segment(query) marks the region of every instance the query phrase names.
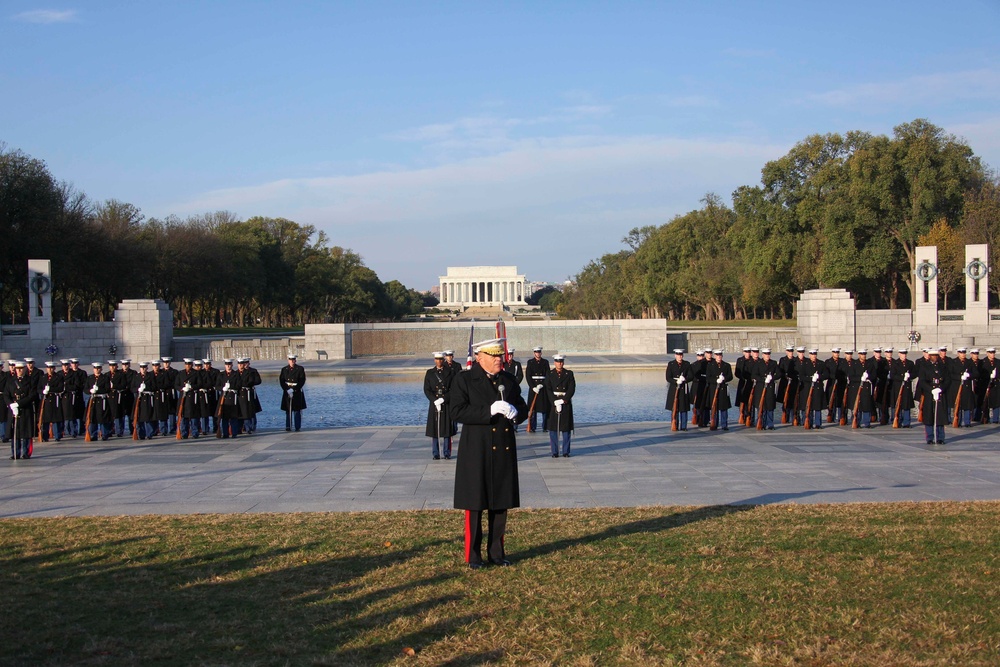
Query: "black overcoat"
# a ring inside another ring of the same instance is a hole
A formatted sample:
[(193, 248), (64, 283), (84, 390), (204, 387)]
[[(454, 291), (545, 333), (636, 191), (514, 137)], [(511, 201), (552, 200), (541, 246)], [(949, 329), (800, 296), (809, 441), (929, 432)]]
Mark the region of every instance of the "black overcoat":
[[(4, 402), (9, 406), (16, 403), (20, 409), (16, 419), (9, 407), (6, 414), (7, 426), (7, 438), (28, 439), (34, 438), (37, 428), (35, 410), (34, 412), (35, 395), (33, 391), (31, 379), (26, 375), (19, 378), (15, 376), (8, 378), (4, 391)], [(16, 424), (16, 433), (14, 429)]]
[[(527, 386), (531, 391), (536, 386), (542, 386), (550, 370), (549, 362), (545, 359), (536, 360), (533, 356), (525, 362), (524, 369), (525, 377), (527, 380)], [(527, 395), (526, 400), (534, 412), (544, 414), (548, 413), (550, 408), (548, 400), (543, 387), (538, 392)]]
[[(290, 409), (293, 410), (303, 410), (307, 408), (306, 402), (302, 388), (306, 382), (306, 374), (304, 368), (296, 364), (294, 368), (287, 365), (283, 367), (279, 375), (279, 381), (282, 391), (282, 397), (280, 407), (281, 412), (286, 412)], [(287, 389), (290, 388), (288, 383), (296, 383), (296, 386), (292, 387), (293, 391), (291, 406), (289, 409)]]
[[(715, 360), (706, 366), (706, 381), (709, 388), (706, 406), (710, 410), (714, 401), (715, 403), (716, 411), (726, 411), (732, 407), (727, 384), (732, 381), (734, 377), (732, 367), (727, 361)], [(723, 383), (717, 382), (721, 375)]]
[[(665, 376), (668, 387), (665, 409), (672, 411), (674, 404), (675, 394), (677, 399), (677, 409), (679, 413), (689, 411), (688, 388), (693, 377), (692, 363), (683, 360), (679, 363), (674, 359), (667, 364)], [(677, 385), (677, 379), (682, 376), (686, 379), (681, 385)]]
[[(576, 386), (574, 372), (565, 368), (561, 374), (552, 368), (545, 381), (545, 389), (551, 408), (546, 431), (569, 432), (574, 430), (573, 403), (572, 399), (575, 394)], [(557, 410), (554, 402), (559, 399), (565, 400), (560, 413)]]
[(452, 383), (451, 402), (454, 418), (463, 425), (458, 448), (455, 479), (454, 506), (459, 509), (480, 511), (488, 509), (499, 510), (520, 506), (516, 444), (514, 424), (503, 415), (490, 415), (490, 406), (501, 398), (498, 385), (505, 385), (504, 398), (518, 410), (514, 423), (520, 423), (527, 417), (528, 407), (522, 397), (513, 376), (502, 372), (492, 378), (477, 363), (471, 369), (456, 376)]
[[(940, 361), (936, 363), (932, 361), (923, 365), (919, 372), (919, 383), (922, 389), (924, 400), (921, 415), (921, 422), (926, 425), (946, 426), (948, 421), (948, 413), (947, 394), (951, 381), (948, 363)], [(944, 390), (939, 401), (934, 402), (932, 392), (936, 387)]]
[[(752, 377), (754, 382), (752, 395), (753, 407), (759, 410), (762, 406), (764, 411), (771, 411), (775, 409), (777, 401), (776, 396), (777, 381), (781, 379), (781, 370), (774, 358), (767, 362), (761, 357), (752, 368)], [(766, 382), (767, 374), (772, 376), (770, 382)]]
[[(432, 437), (448, 438), (457, 433), (457, 426), (452, 417), (450, 398), (451, 386), (454, 380), (459, 374), (454, 373), (444, 366), (439, 369), (435, 366), (425, 372), (423, 391), (429, 402), (426, 421), (425, 436)], [(444, 402), (438, 412), (434, 402), (439, 398), (443, 398)]]

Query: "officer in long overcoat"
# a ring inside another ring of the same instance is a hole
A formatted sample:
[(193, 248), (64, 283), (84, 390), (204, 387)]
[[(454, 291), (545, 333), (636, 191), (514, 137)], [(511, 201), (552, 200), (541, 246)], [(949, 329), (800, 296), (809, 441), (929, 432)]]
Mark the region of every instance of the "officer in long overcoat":
[(537, 345), (533, 350), (533, 356), (525, 363), (524, 372), (528, 382), (528, 387), (531, 392), (526, 398), (530, 408), (530, 420), (527, 428), (528, 432), (536, 431), (537, 415), (542, 414), (542, 430), (546, 430), (550, 405), (543, 389), (543, 383), (550, 370), (549, 362), (542, 355), (543, 348)]
[(6, 414), (7, 426), (7, 433), (11, 438), (12, 448), (11, 459), (27, 459), (31, 457), (32, 442), (36, 429), (35, 413), (34, 409), (35, 399), (31, 378), (26, 373), (26, 364), (22, 362), (14, 362), (15, 375), (8, 378), (3, 394), (5, 403), (9, 406)]
[(914, 406), (913, 383), (916, 371), (914, 362), (908, 359), (908, 352), (904, 347), (898, 351), (899, 358), (892, 361), (890, 368), (890, 393), (889, 398), (893, 425), (903, 428), (909, 428), (911, 424), (911, 411)]
[(689, 407), (689, 392), (688, 387), (693, 377), (692, 364), (683, 358), (683, 349), (674, 349), (675, 359), (667, 364), (665, 377), (668, 388), (665, 409), (671, 411), (672, 422), (676, 417), (677, 429), (681, 431), (687, 431), (687, 419)]
[(809, 429), (821, 429), (822, 411), (826, 406), (824, 391), (824, 385), (828, 377), (827, 369), (824, 363), (817, 359), (818, 349), (814, 348), (808, 351), (808, 357), (799, 366), (799, 377), (802, 384), (799, 397), (799, 408), (804, 414), (804, 421), (808, 421)]
[(995, 424), (1000, 423), (1000, 386), (998, 382), (1000, 378), (999, 364), (996, 358), (996, 348), (991, 347), (986, 349), (987, 357), (980, 361), (979, 370), (980, 383), (983, 387), (984, 395), (981, 403), (984, 421)]
[(304, 369), (297, 364), (297, 354), (287, 354), (287, 365), (283, 367), (279, 375), (279, 383), (283, 391), (280, 408), (286, 414), (286, 431), (290, 431), (293, 426), (295, 431), (300, 431), (302, 418), (301, 411), (307, 407), (303, 391), (303, 387), (306, 382), (306, 374)]
[(452, 452), (452, 437), (457, 431), (452, 415), (450, 397), (452, 381), (458, 376), (445, 366), (445, 356), (443, 352), (433, 352), (434, 366), (425, 372), (423, 391), (429, 402), (426, 420), (425, 436), (432, 438), (432, 458), (438, 461), (443, 453), (445, 459), (450, 459)]
[(551, 454), (554, 459), (559, 456), (559, 447), (558, 440), (561, 433), (562, 443), (562, 457), (570, 457), (571, 434), (574, 429), (573, 403), (576, 387), (574, 372), (565, 368), (565, 356), (557, 353), (553, 358), (554, 368), (549, 372), (544, 384), (549, 403), (552, 407), (547, 429), (549, 433)]
[[(452, 384), (451, 401), (454, 419), (463, 424), (460, 437), (455, 478), (454, 506), (465, 511), (465, 559), (471, 569), (478, 569), (488, 562), (495, 565), (510, 565), (505, 555), (503, 538), (507, 519), (507, 510), (520, 505), (517, 463), (516, 438), (513, 425), (527, 418), (528, 408), (513, 377), (502, 371), (503, 339), (495, 339), (476, 344), (476, 362), (470, 370), (456, 375)], [(488, 524), (487, 561), (482, 560), (482, 511), (487, 511)]]
[[(709, 394), (707, 398), (709, 413), (714, 406), (715, 412), (715, 427), (728, 432), (728, 411), (732, 405), (728, 390), (728, 383), (732, 381), (734, 377), (731, 364), (723, 360), (723, 353), (721, 349), (715, 349), (713, 353), (713, 361), (706, 367), (706, 381), (709, 388)], [(712, 426), (712, 417), (710, 413), (708, 426)]]
[(771, 351), (768, 347), (761, 350), (761, 357), (753, 367), (752, 374), (754, 385), (752, 397), (756, 418), (755, 426), (760, 425), (762, 429), (773, 430), (774, 426), (773, 412), (777, 403), (776, 391), (777, 383), (781, 376), (781, 372), (777, 362), (771, 358)]
[(927, 444), (945, 444), (944, 433), (944, 426), (948, 419), (947, 393), (951, 383), (950, 372), (947, 361), (942, 359), (938, 351), (930, 350), (930, 361), (922, 366), (919, 372), (919, 383), (924, 395), (922, 404), (921, 421), (924, 425)]

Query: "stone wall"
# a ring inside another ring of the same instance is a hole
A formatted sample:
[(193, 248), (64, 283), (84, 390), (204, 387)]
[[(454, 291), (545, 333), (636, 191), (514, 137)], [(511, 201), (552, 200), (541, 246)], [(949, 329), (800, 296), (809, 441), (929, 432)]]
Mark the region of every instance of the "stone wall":
[[(15, 335), (11, 334), (28, 327), (5, 326), (2, 341), (2, 354), (8, 358), (22, 358), (29, 355), (45, 361), (48, 357), (44, 350), (51, 344), (59, 348), (55, 358), (79, 358), (81, 362), (106, 361), (112, 358), (130, 358), (136, 361), (155, 358), (170, 353), (172, 337), (172, 313), (162, 300), (124, 300), (116, 310), (113, 322), (53, 322), (51, 339), (33, 339), (26, 335)], [(110, 350), (112, 344), (117, 349), (113, 355)]]
[[(423, 356), (437, 350), (454, 349), (458, 358), (466, 357), (471, 329), (474, 342), (495, 336), (495, 321), (470, 323), (386, 323), (307, 325), (303, 355), (307, 359), (338, 359), (371, 356)], [(655, 320), (611, 320), (506, 322), (506, 330), (509, 346), (523, 352), (540, 345), (550, 352), (598, 354), (629, 354), (666, 355), (666, 320)]]
[(676, 347), (690, 352), (700, 349), (720, 349), (729, 355), (740, 351), (745, 347), (771, 348), (776, 354), (788, 345), (804, 345), (804, 342), (799, 342), (797, 328), (750, 328), (748, 329), (691, 329), (682, 333), (683, 338), (675, 339), (671, 336), (671, 348)]
[(304, 355), (305, 336), (295, 337), (259, 338), (228, 338), (186, 337), (174, 339), (172, 356), (176, 359), (191, 358), (211, 358), (215, 366), (219, 367), (221, 360), (228, 358), (248, 357), (254, 360), (285, 360), (289, 353)]

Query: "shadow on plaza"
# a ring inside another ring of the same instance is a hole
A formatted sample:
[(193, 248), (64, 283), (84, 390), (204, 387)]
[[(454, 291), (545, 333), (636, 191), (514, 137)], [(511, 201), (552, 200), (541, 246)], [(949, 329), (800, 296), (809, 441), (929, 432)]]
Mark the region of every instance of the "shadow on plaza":
[[(5, 613), (0, 616), (0, 664), (64, 665), (69, 664), (282, 664), (386, 664), (399, 656), (403, 647), (423, 647), (446, 639), (481, 617), (457, 605), (466, 595), (454, 586), (440, 586), (460, 574), (439, 571), (442, 548), (451, 550), (451, 540), (425, 540), (410, 548), (374, 550), (366, 554), (344, 553), (334, 534), (303, 542), (292, 533), (283, 545), (261, 543), (252, 533), (237, 532), (225, 546), (193, 533), (179, 543), (166, 543), (155, 531), (115, 540), (81, 536), (72, 546), (27, 547), (17, 542), (0, 543), (0, 571), (19, 582), (5, 591)], [(455, 664), (473, 664), (500, 656), (464, 655)], [(397, 630), (392, 627), (396, 619), (422, 619)]]

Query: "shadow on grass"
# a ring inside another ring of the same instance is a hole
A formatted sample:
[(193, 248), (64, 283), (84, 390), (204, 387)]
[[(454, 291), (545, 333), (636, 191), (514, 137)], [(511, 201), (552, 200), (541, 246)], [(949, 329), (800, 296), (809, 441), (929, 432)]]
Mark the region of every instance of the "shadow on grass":
[(646, 534), (663, 532), (682, 527), (692, 523), (714, 519), (733, 514), (752, 510), (759, 505), (719, 505), (695, 508), (663, 516), (611, 526), (599, 532), (577, 537), (558, 540), (517, 552), (513, 557), (520, 561), (544, 556), (580, 545), (584, 545), (624, 536), (642, 533)]
[[(181, 546), (164, 544), (154, 534), (112, 541), (82, 538), (80, 546), (45, 549), (26, 556), (19, 545), (5, 545), (0, 554), (0, 590), (4, 590), (4, 613), (0, 615), (0, 664), (62, 665), (209, 664), (369, 664), (390, 662), (407, 646), (425, 646), (451, 635), (479, 617), (454, 614), (453, 606), (465, 593), (441, 593), (439, 584), (458, 575), (432, 569), (423, 577), (417, 569), (427, 565), (426, 555), (451, 541), (427, 539), (408, 549), (328, 557), (330, 542), (290, 540), (289, 546), (262, 546), (241, 535), (232, 547), (199, 549), (197, 538)], [(398, 631), (385, 631), (401, 618), (410, 622)]]

